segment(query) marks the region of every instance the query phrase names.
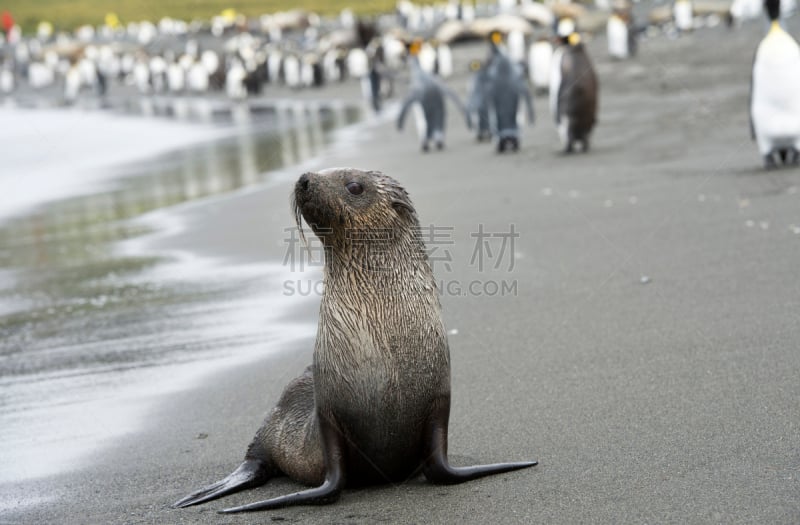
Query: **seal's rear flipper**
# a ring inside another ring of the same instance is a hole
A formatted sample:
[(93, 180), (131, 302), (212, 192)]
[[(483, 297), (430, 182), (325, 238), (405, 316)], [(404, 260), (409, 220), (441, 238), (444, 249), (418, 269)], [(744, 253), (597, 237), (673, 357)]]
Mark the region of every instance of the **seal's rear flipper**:
[(273, 474), (266, 461), (259, 459), (247, 459), (233, 472), (225, 478), (192, 493), (172, 504), (172, 508), (183, 508), (212, 500), (242, 490), (264, 484)]
[(450, 465), (447, 456), (448, 423), (449, 415), (449, 396), (440, 399), (435, 403), (425, 436), (426, 454), (423, 465), (423, 473), (430, 482), (441, 484), (457, 484), (487, 476), (535, 466), (539, 463), (535, 460), (522, 462), (490, 464), (462, 467), (455, 467)]
[(297, 505), (318, 505), (327, 504), (337, 501), (345, 484), (345, 462), (343, 437), (332, 423), (330, 419), (325, 417), (319, 417), (319, 424), (321, 443), (325, 460), (325, 479), (321, 486), (251, 504), (220, 510), (219, 513), (225, 514), (273, 509)]
[(337, 501), (340, 495), (343, 483), (340, 479), (327, 480), (321, 486), (255, 503), (219, 510), (218, 514), (227, 514), (276, 509), (290, 506), (301, 505), (320, 505), (329, 504)]

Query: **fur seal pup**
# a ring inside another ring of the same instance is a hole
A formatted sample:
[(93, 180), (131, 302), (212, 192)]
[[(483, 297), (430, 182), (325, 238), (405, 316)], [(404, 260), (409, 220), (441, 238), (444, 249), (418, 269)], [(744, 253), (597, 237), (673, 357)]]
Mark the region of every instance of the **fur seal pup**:
[(571, 19), (563, 19), (558, 26), (558, 33), (562, 44), (555, 50), (552, 63), (551, 82), (549, 93), (551, 110), (565, 153), (571, 153), (576, 142), (580, 142), (585, 153), (589, 150), (589, 135), (596, 121), (598, 86), (597, 78), (591, 62)]
[(448, 424), (450, 405), (450, 354), (437, 289), (421, 235), (417, 215), (406, 191), (393, 179), (379, 172), (337, 168), (301, 175), (294, 189), (294, 208), (299, 227), (302, 217), (325, 246), (324, 286), (312, 366), (289, 384), (247, 449), (243, 463), (227, 477), (176, 502), (173, 507), (186, 507), (264, 483), (273, 476), (284, 475), (315, 488), (221, 511), (225, 513), (271, 509), (292, 505), (329, 503), (337, 500), (344, 486), (404, 481), (421, 471), (431, 482), (452, 484), (537, 465), (536, 461), (453, 467), (447, 459)]
[(750, 99), (750, 113), (751, 135), (756, 141), (766, 168), (776, 167), (776, 153), (783, 164), (796, 164), (800, 159), (800, 46), (780, 25), (780, 0), (765, 0), (765, 7), (772, 26), (757, 48), (752, 69)]
[(413, 104), (417, 103), (421, 106), (424, 119), (424, 128), (421, 134), (421, 147), (424, 152), (429, 151), (429, 144), (432, 140), (440, 151), (444, 147), (444, 136), (446, 112), (444, 97), (449, 96), (465, 117), (468, 129), (472, 127), (471, 118), (467, 109), (455, 93), (439, 81), (431, 74), (424, 71), (420, 65), (418, 57), (423, 45), (420, 41), (414, 41), (409, 47), (411, 74), (411, 92), (404, 101), (397, 119), (397, 129), (402, 130), (407, 113)]

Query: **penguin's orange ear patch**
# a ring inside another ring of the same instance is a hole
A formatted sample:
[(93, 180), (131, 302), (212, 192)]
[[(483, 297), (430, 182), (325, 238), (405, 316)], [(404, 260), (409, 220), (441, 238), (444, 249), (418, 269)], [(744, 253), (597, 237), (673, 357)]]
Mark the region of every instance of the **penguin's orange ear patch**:
[(495, 44), (499, 44), (501, 43), (503, 39), (502, 34), (498, 31), (494, 31), (490, 34), (490, 37), (491, 41)]
[(419, 39), (415, 39), (408, 47), (408, 51), (410, 55), (414, 56), (418, 55), (421, 49), (422, 45), (422, 41)]
[(569, 35), (567, 40), (568, 40), (569, 45), (574, 46), (580, 43), (581, 39), (580, 35), (576, 32)]

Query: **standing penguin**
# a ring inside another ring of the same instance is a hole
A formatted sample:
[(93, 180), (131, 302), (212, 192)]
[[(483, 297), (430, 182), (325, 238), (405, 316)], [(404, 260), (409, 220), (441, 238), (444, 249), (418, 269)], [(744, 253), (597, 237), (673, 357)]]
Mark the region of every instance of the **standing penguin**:
[(776, 153), (782, 163), (797, 164), (800, 160), (800, 45), (779, 25), (780, 9), (780, 0), (765, 0), (765, 7), (771, 23), (770, 29), (757, 48), (752, 69), (750, 103), (751, 136), (756, 140), (766, 168), (776, 167)]
[(589, 136), (596, 120), (598, 88), (598, 81), (591, 62), (571, 19), (563, 19), (558, 26), (558, 34), (562, 43), (554, 52), (549, 95), (551, 113), (554, 118), (565, 153), (571, 153), (576, 142), (580, 142), (585, 153), (590, 149)]
[(407, 112), (414, 103), (419, 103), (422, 108), (425, 123), (422, 134), (421, 147), (424, 152), (429, 151), (429, 142), (433, 140), (438, 150), (444, 149), (444, 137), (446, 110), (444, 96), (449, 96), (465, 116), (468, 128), (471, 128), (471, 118), (466, 108), (455, 93), (435, 79), (431, 74), (422, 70), (417, 57), (421, 48), (421, 42), (415, 41), (409, 47), (411, 74), (411, 92), (405, 100), (397, 120), (397, 130), (402, 130)]
[(13, 73), (9, 67), (3, 67), (0, 71), (0, 92), (4, 95), (8, 95), (14, 90), (15, 86), (15, 79)]
[(491, 131), (489, 115), (489, 95), (491, 84), (488, 68), (478, 60), (473, 60), (470, 64), (470, 69), (473, 73), (468, 90), (468, 98), (467, 105), (469, 112), (477, 115), (478, 123), (477, 135), (476, 137), (478, 142), (490, 140), (492, 135)]
[(537, 95), (542, 94), (547, 92), (550, 84), (551, 64), (553, 53), (553, 46), (547, 38), (542, 38), (531, 44), (528, 57), (528, 71), (529, 79)]
[(673, 17), (676, 28), (681, 32), (687, 32), (692, 30), (693, 26), (693, 6), (691, 0), (675, 0), (673, 7)]
[(607, 30), (608, 50), (611, 58), (623, 60), (636, 55), (636, 34), (633, 26), (633, 22), (631, 10), (627, 3), (622, 3), (615, 6), (607, 22)]
[(500, 46), (502, 39), (500, 33), (494, 32), (490, 35), (491, 55), (489, 66), (489, 74), (490, 80), (489, 101), (495, 120), (495, 127), (498, 140), (497, 147), (497, 152), (503, 152), (509, 149), (515, 151), (519, 149), (519, 130), (517, 120), (517, 114), (519, 107), (519, 97), (523, 97), (526, 104), (528, 120), (533, 123), (535, 116), (530, 92), (520, 66), (512, 61), (508, 54)]
[(438, 43), (436, 46), (436, 61), (435, 72), (442, 78), (449, 78), (453, 72), (453, 61), (452, 52), (449, 45), (445, 43)]

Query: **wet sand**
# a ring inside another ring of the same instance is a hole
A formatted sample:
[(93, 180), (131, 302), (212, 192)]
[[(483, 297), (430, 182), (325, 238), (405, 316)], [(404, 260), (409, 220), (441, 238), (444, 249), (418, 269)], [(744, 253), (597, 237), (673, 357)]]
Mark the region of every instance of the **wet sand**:
[[(204, 377), (201, 387), (170, 394), (146, 416), (147, 426), (99, 451), (92, 464), (76, 472), (6, 487), (9, 501), (31, 493), (51, 495), (53, 501), (7, 511), (0, 521), (18, 523), (247, 523), (276, 520), (311, 522), (512, 522), (659, 522), (788, 523), (800, 521), (800, 451), (797, 446), (800, 417), (800, 331), (797, 268), (800, 252), (800, 170), (762, 171), (755, 145), (749, 140), (746, 108), (750, 61), (762, 28), (757, 22), (733, 33), (716, 27), (671, 42), (662, 38), (643, 43), (636, 61), (609, 63), (602, 38), (590, 44), (601, 81), (600, 121), (590, 155), (561, 156), (544, 98), (536, 99), (537, 125), (525, 129), (519, 154), (499, 156), (487, 145), (477, 145), (452, 110), (446, 152), (422, 155), (409, 126), (399, 135), (388, 122), (371, 129), (358, 151), (329, 152), (319, 163), (383, 170), (406, 184), (424, 225), (436, 227), (438, 255), (434, 268), (445, 289), (442, 299), (452, 354), (453, 396), (449, 451), (455, 464), (538, 458), (538, 467), (456, 486), (432, 486), (420, 478), (404, 484), (346, 491), (335, 506), (284, 509), (256, 515), (220, 516), (217, 509), (263, 499), (300, 488), (285, 478), (196, 508), (173, 510), (168, 505), (188, 492), (228, 474), (237, 464), (265, 412), (274, 404), (285, 383), (311, 362), (312, 338), (299, 339), (276, 355)], [(280, 262), (285, 255), (285, 229), (293, 224), (287, 203), (291, 179), (181, 212), (186, 228), (154, 245), (181, 247), (235, 260)], [(500, 243), (512, 229), (520, 235), (504, 252), (499, 244), (477, 265), (474, 232), (499, 234), (486, 242)], [(286, 317), (286, 323), (314, 323), (317, 298), (298, 298)], [(491, 284), (506, 282), (516, 293), (491, 295)]]

